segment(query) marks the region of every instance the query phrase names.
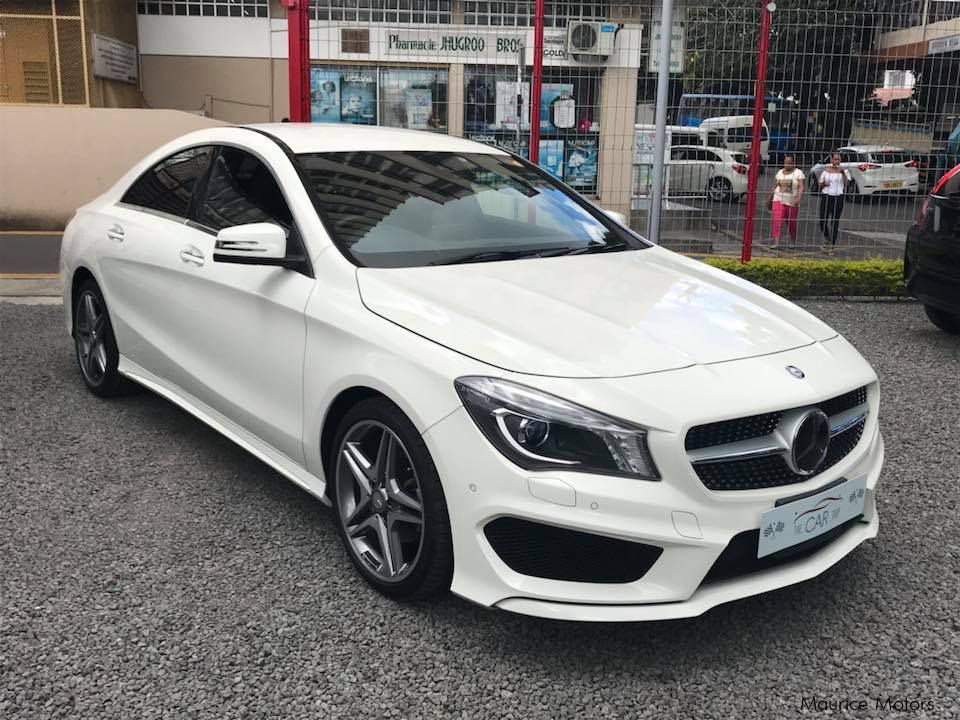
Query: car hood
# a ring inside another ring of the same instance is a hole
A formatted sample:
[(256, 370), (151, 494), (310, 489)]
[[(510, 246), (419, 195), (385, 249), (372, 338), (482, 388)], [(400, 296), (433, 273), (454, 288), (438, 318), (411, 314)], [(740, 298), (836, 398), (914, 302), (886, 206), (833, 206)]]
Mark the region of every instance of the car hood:
[(558, 377), (618, 377), (728, 361), (789, 350), (836, 336), (834, 331), (805, 311), (774, 294), (727, 273), (656, 247), (637, 251), (426, 267), (385, 269), (359, 268), (356, 275), (363, 304), (374, 313), (426, 338), (485, 363), (513, 372)]

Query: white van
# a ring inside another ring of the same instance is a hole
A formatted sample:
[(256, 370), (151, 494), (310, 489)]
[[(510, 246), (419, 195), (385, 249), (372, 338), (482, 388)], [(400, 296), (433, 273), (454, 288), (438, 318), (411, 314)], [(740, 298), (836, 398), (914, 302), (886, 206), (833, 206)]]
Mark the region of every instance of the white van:
[[(736, 116), (722, 116), (703, 120), (698, 130), (705, 134), (705, 144), (714, 147), (722, 147), (732, 151), (749, 154), (749, 149), (752, 141), (753, 119), (751, 115), (740, 115)], [(764, 119), (761, 129), (761, 166), (769, 163), (769, 133), (767, 125)]]
[[(670, 147), (698, 145), (706, 147), (721, 148), (734, 152), (740, 152), (748, 155), (752, 137), (752, 115), (714, 117), (704, 120), (699, 127), (683, 126), (667, 126)], [(761, 156), (760, 163), (761, 169), (769, 162), (769, 133), (765, 120), (761, 129)], [(656, 129), (654, 124), (635, 124), (635, 134), (651, 133)]]

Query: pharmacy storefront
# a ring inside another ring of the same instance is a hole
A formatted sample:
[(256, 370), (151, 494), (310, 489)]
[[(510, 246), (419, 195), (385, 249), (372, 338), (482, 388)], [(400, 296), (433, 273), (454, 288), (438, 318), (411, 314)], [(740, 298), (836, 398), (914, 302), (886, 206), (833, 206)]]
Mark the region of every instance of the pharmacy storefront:
[[(341, 27), (321, 25), (317, 29), (319, 59), (312, 63), (310, 81), (312, 122), (377, 125), (450, 133), (508, 149), (527, 158), (531, 114), (530, 101), (533, 31), (525, 28), (487, 28), (448, 26), (418, 29), (372, 26), (345, 33)], [(612, 34), (609, 55), (573, 55), (567, 51), (567, 29), (546, 29), (544, 40), (544, 75), (539, 113), (541, 133), (539, 155), (541, 167), (587, 195), (597, 195), (599, 186), (604, 76), (610, 67), (638, 67), (641, 27), (625, 28), (612, 23), (596, 23), (595, 28)], [(363, 54), (368, 62), (357, 62), (357, 54)]]
[[(501, 14), (469, 11), (484, 4), (457, 0), (446, 15), (423, 12), (423, 24), (413, 11), (364, 10), (362, 0), (320, 0), (310, 27), (310, 101), (312, 122), (330, 127), (343, 123), (405, 128), (451, 134), (502, 147), (527, 157), (531, 115), (537, 112), (541, 126), (540, 165), (585, 194), (600, 198), (607, 208), (629, 213), (637, 75), (641, 60), (642, 25), (606, 22), (597, 10), (592, 21), (551, 17), (544, 35), (542, 97), (538, 108), (530, 108), (530, 84), (533, 61), (533, 29), (525, 24), (530, 18), (509, 18)], [(279, 6), (268, 0), (238, 0), (212, 9), (218, 14), (210, 16), (200, 0), (184, 0), (184, 6), (142, 3), (137, 8), (143, 96), (150, 106), (183, 109), (235, 123), (277, 122), (289, 114), (286, 20), (279, 16)], [(592, 6), (582, 6), (577, 13), (585, 17)], [(344, 2), (352, 8), (350, 18), (342, 8)], [(571, 53), (571, 37), (580, 50)]]

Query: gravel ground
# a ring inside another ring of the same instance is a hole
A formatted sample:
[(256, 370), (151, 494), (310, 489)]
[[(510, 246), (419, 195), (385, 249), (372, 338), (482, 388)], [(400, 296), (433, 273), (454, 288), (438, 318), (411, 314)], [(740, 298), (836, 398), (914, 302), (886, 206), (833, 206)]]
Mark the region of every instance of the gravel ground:
[[(327, 508), (191, 417), (148, 392), (101, 402), (84, 390), (62, 328), (59, 308), (0, 304), (0, 420), (0, 718), (180, 718), (320, 717), (595, 718), (960, 717), (960, 542), (957, 427), (960, 423), (960, 341), (933, 330), (915, 303), (810, 303), (811, 309), (848, 336), (874, 364), (883, 382), (887, 462), (881, 490), (881, 534), (813, 582), (714, 609), (698, 619), (647, 624), (597, 625), (544, 621), (485, 610), (453, 597), (415, 607), (396, 605), (368, 589), (350, 567)], [(842, 712), (802, 709), (802, 698), (866, 700), (867, 709)], [(922, 700), (927, 710), (876, 709), (876, 697), (896, 705)]]

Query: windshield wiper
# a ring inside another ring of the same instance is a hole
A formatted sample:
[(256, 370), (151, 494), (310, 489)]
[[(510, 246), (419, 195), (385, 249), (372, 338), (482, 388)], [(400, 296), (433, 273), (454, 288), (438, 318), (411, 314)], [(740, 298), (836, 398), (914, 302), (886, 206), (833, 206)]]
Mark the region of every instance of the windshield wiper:
[(561, 254), (570, 248), (528, 249), (518, 250), (506, 250), (484, 251), (469, 254), (442, 261), (431, 261), (428, 265), (443, 265), (492, 261), (516, 259), (527, 257), (542, 257), (551, 254), (557, 253)]
[(598, 242), (591, 242), (588, 245), (576, 248), (561, 248), (554, 251), (549, 251), (542, 254), (542, 257), (546, 257), (564, 255), (576, 255), (615, 251), (626, 248), (626, 244), (621, 244), (613, 245), (608, 243)]

